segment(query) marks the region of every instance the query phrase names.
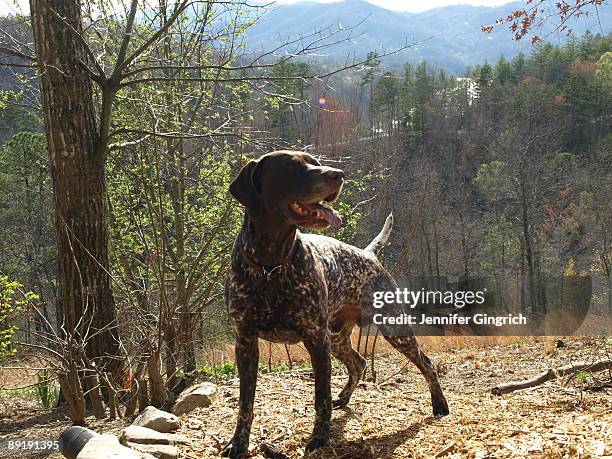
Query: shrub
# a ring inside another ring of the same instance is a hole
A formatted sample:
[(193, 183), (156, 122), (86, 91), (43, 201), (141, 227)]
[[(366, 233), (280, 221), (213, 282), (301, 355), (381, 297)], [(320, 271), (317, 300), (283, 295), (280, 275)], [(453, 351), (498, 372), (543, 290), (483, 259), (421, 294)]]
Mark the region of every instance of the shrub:
[(17, 325), (17, 315), (24, 310), (28, 301), (35, 299), (35, 295), (31, 293), (22, 293), (22, 285), (17, 282), (9, 280), (7, 276), (0, 275), (0, 361), (16, 352), (14, 345), (14, 336), (19, 329)]

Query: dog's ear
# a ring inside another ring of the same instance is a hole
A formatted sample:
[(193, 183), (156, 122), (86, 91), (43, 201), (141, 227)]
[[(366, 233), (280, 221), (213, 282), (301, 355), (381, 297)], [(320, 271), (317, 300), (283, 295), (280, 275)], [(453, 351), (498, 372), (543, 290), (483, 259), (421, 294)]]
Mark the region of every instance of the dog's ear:
[(251, 160), (243, 167), (238, 175), (230, 185), (229, 190), (233, 197), (244, 206), (252, 217), (257, 214), (260, 206), (260, 202), (258, 173), (260, 168), (260, 160)]

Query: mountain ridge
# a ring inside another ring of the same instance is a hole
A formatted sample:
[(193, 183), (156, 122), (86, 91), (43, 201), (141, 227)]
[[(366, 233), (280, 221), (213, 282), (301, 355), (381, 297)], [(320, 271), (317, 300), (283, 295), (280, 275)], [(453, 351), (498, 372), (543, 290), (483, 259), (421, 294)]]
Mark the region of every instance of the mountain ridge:
[[(249, 49), (269, 49), (281, 45), (284, 41), (309, 34), (318, 29), (340, 26), (346, 28), (334, 37), (342, 41), (354, 34), (354, 40), (344, 42), (326, 50), (320, 58), (334, 60), (341, 59), (353, 54), (359, 58), (374, 50), (380, 51), (400, 48), (405, 42), (414, 40), (418, 43), (415, 48), (384, 59), (386, 63), (392, 65), (408, 61), (417, 62), (424, 60), (460, 75), (467, 66), (494, 61), (501, 55), (511, 59), (520, 52), (529, 53), (531, 46), (528, 38), (519, 42), (513, 41), (511, 32), (503, 24), (488, 35), (480, 30), (480, 26), (494, 23), (496, 19), (506, 16), (524, 3), (518, 2), (509, 3), (498, 7), (483, 7), (464, 4), (439, 7), (417, 13), (389, 10), (362, 0), (345, 0), (340, 2), (322, 3), (307, 1), (274, 7), (246, 32)], [(574, 35), (580, 35), (590, 29), (596, 34), (602, 24), (604, 34), (610, 33), (612, 21), (612, 5), (604, 5), (599, 8), (599, 20), (593, 16), (572, 20), (570, 24), (574, 30)], [(545, 40), (562, 43), (569, 39), (561, 34), (543, 36)]]

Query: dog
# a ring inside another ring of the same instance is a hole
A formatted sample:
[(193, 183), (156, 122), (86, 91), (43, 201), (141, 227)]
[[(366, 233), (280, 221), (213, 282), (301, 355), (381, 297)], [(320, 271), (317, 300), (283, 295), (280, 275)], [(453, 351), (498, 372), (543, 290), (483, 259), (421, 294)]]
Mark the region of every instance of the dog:
[[(226, 299), (229, 314), (235, 325), (236, 337), (235, 352), (240, 382), (239, 410), (235, 432), (231, 441), (222, 452), (223, 456), (235, 458), (247, 452), (252, 421), (259, 357), (258, 338), (275, 342), (292, 344), (302, 342), (310, 355), (315, 381), (315, 419), (313, 431), (307, 445), (307, 452), (329, 444), (332, 407), (341, 408), (347, 405), (364, 371), (366, 360), (352, 347), (351, 335), (354, 328), (363, 318), (362, 301), (372, 300), (368, 293), (374, 290), (395, 290), (396, 284), (377, 258), (377, 252), (387, 240), (392, 229), (393, 217), (389, 216), (381, 232), (364, 250), (322, 235), (301, 233), (298, 228), (320, 229), (341, 227), (341, 217), (329, 207), (340, 195), (344, 179), (343, 170), (326, 166), (307, 153), (291, 151), (275, 151), (248, 162), (230, 185), (230, 193), (245, 209), (242, 227), (233, 247), (230, 270), (226, 287)], [(420, 349), (414, 335), (385, 338), (415, 364), (426, 379), (430, 390), (434, 415), (447, 415), (449, 409), (431, 361)], [(348, 381), (336, 399), (332, 400), (331, 387), (331, 354), (343, 363), (348, 370)]]

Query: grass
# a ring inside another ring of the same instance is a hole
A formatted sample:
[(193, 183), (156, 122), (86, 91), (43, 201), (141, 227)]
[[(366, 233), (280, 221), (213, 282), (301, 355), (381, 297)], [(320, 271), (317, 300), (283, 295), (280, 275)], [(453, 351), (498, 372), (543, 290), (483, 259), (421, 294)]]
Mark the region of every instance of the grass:
[(59, 383), (50, 377), (49, 370), (45, 369), (36, 373), (37, 381), (35, 386), (37, 397), (44, 408), (48, 408), (56, 404), (59, 397), (60, 388), (59, 387)]
[(4, 389), (0, 389), (0, 398), (37, 398), (37, 391), (35, 386), (31, 386), (29, 387), (20, 388)]
[(292, 370), (287, 363), (278, 363), (269, 368), (267, 364), (260, 363), (259, 366), (260, 371), (265, 374), (268, 373), (281, 373), (293, 370), (309, 369), (311, 367), (310, 363), (303, 362), (305, 363), (294, 363)]
[(583, 383), (587, 383), (590, 378), (590, 374), (589, 373), (584, 371), (580, 371), (575, 376), (577, 380)]
[(36, 399), (45, 408), (49, 408), (56, 404), (59, 393), (59, 385), (56, 380), (51, 379), (47, 370), (37, 373), (37, 382), (30, 386), (24, 387), (0, 389), (0, 399), (20, 398), (31, 399)]
[[(510, 345), (517, 350), (534, 340), (534, 338), (518, 337), (482, 337), (448, 336), (429, 337), (419, 336), (418, 340), (425, 352), (441, 352), (456, 351), (467, 354), (476, 350), (496, 346)], [(302, 344), (290, 345), (286, 347), (281, 344), (260, 340), (259, 348), (260, 352), (260, 372), (265, 373), (280, 373), (289, 371), (288, 358), (288, 351), (293, 362), (293, 369), (299, 369), (310, 368), (310, 359), (308, 353)], [(238, 375), (234, 361), (234, 347), (229, 343), (217, 348), (209, 349), (202, 353), (199, 359), (198, 368), (204, 375), (214, 378), (230, 378)], [(378, 337), (374, 351), (375, 355), (392, 355), (398, 352), (386, 341), (380, 337)], [(367, 350), (365, 346), (366, 338), (364, 334), (359, 347), (360, 353), (369, 360), (372, 353), (373, 336), (369, 337)], [(353, 346), (357, 347), (357, 330), (353, 335)], [(332, 366), (337, 367), (339, 363), (332, 359)], [(270, 372), (267, 362), (271, 362), (272, 368)]]
[(216, 377), (225, 377), (234, 376), (237, 372), (236, 363), (228, 361), (219, 364), (203, 366), (200, 370), (206, 375)]
[[(213, 365), (206, 365), (201, 367), (200, 371), (206, 375), (213, 377), (232, 377), (237, 375), (237, 368), (234, 362), (228, 361)], [(287, 363), (276, 363), (270, 369), (266, 363), (259, 363), (259, 369), (262, 374), (273, 373), (281, 373), (291, 371), (291, 369)], [(310, 363), (293, 363), (293, 370), (307, 369), (311, 367)]]

